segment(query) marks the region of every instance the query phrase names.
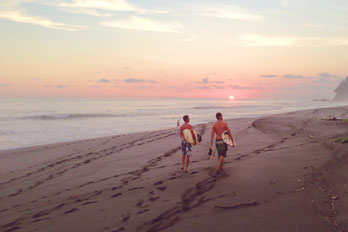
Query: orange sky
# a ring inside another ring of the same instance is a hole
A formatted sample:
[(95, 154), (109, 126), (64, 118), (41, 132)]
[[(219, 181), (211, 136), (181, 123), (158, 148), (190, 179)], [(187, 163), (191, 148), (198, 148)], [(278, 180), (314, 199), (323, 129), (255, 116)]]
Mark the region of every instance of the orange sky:
[(332, 98), (334, 89), (347, 74), (346, 65), (348, 61), (348, 31), (346, 27), (348, 4), (344, 1), (279, 1), (273, 0), (261, 1), (203, 1), (197, 0), (190, 3), (182, 0), (164, 4), (154, 1), (101, 0), (97, 2), (93, 0), (60, 0), (56, 1), (24, 0), (3, 0), (0, 4), (0, 25), (2, 33), (0, 40), (0, 97), (187, 97), (224, 98), (233, 95), (238, 98)]

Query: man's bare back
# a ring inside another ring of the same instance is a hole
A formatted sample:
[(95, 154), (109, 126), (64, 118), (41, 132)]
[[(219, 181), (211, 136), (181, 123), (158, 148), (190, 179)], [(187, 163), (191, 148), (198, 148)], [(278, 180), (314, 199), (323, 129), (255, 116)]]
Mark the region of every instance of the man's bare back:
[(218, 140), (222, 139), (222, 135), (224, 131), (228, 131), (229, 136), (231, 139), (232, 141), (232, 135), (230, 130), (226, 122), (222, 121), (223, 120), (219, 120), (213, 125), (212, 130), (212, 136), (215, 132), (216, 134), (216, 140)]

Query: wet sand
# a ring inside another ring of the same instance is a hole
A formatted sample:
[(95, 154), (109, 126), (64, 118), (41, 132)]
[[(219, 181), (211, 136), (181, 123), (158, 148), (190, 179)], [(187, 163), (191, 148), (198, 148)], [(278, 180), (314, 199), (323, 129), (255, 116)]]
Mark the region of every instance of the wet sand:
[(322, 120), (323, 116), (332, 116), (348, 118), (348, 107), (308, 110), (259, 118), (227, 120), (230, 126), (238, 146), (229, 149), (222, 174), (216, 175), (217, 157), (209, 161), (208, 150), (211, 124), (196, 125), (196, 131), (203, 135), (202, 143), (193, 147), (189, 174), (181, 171), (181, 154), (178, 128), (93, 139), (4, 151), (0, 151), (0, 231), (12, 232), (45, 231), (82, 231), (86, 232), (105, 231), (111, 232), (130, 231), (198, 231), (227, 231), (348, 231), (348, 143), (336, 142), (338, 138), (348, 137), (348, 125), (340, 121)]

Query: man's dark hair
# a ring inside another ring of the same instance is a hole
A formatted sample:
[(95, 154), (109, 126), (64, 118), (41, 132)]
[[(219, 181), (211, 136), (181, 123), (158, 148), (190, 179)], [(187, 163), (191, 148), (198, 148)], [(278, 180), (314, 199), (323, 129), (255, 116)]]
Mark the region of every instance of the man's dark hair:
[(186, 122), (189, 118), (189, 116), (188, 115), (184, 115), (183, 118), (184, 121)]
[(222, 113), (218, 112), (217, 114), (216, 112), (216, 119), (220, 119), (218, 118), (222, 117)]

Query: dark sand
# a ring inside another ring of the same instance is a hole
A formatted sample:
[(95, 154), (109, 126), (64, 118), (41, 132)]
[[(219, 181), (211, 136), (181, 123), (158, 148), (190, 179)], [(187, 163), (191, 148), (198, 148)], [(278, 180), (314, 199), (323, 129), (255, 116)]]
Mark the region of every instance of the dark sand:
[(193, 155), (190, 163), (191, 173), (181, 171), (180, 137), (177, 129), (172, 129), (48, 145), (0, 152), (0, 231), (48, 231), (82, 231), (86, 232), (105, 231), (176, 231), (218, 232), (237, 231), (290, 231), (348, 231), (348, 143), (335, 142), (337, 138), (348, 137), (348, 125), (340, 121), (321, 120), (323, 116), (348, 117), (348, 106), (338, 108), (309, 110), (253, 119), (236, 119), (228, 121), (238, 146), (229, 149), (224, 168), (224, 173), (216, 176), (217, 157), (212, 161), (207, 158), (211, 124), (197, 126), (196, 130), (203, 135), (203, 142), (193, 148)]

